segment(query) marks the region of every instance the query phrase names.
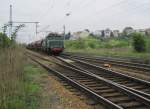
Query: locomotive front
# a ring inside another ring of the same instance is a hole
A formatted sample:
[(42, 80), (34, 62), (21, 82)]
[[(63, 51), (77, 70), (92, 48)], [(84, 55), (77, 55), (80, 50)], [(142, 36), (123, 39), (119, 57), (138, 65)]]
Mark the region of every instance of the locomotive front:
[(61, 54), (59, 53), (63, 52), (64, 48), (64, 39), (63, 35), (61, 35), (54, 33), (50, 33), (43, 41), (42, 46), (43, 50), (50, 54)]

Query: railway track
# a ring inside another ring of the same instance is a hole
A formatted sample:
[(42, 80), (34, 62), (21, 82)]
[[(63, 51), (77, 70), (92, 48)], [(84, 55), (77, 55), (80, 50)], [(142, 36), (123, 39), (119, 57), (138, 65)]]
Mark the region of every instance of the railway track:
[(106, 107), (110, 109), (149, 109), (150, 105), (150, 100), (143, 96), (130, 90), (123, 87), (111, 81), (101, 77), (92, 73), (81, 70), (72, 66), (72, 67), (68, 65), (55, 62), (56, 66), (52, 68), (50, 68), (50, 66), (44, 62), (42, 62), (42, 60), (47, 61), (51, 61), (48, 59), (40, 56), (30, 55), (32, 54), (28, 55), (28, 56), (41, 65), (48, 70), (52, 72), (56, 75), (64, 80), (74, 87), (85, 93), (96, 101), (101, 103)]
[(150, 60), (138, 58), (136, 57), (126, 57), (112, 56), (114, 57), (106, 56), (92, 56), (87, 54), (81, 53), (75, 53), (69, 52), (65, 52), (61, 54), (66, 55), (71, 56), (69, 55), (81, 56), (94, 58), (105, 59), (113, 60), (124, 61), (135, 63), (142, 64), (150, 64)]
[(94, 65), (87, 62), (82, 61), (77, 59), (71, 58), (70, 57), (66, 59), (70, 59), (74, 61), (75, 62), (70, 63), (60, 58), (57, 59), (59, 59), (67, 64), (71, 66), (73, 66), (81, 70), (85, 70), (83, 71), (88, 72), (98, 75), (100, 77), (102, 77), (113, 82), (118, 84), (125, 88), (133, 91), (139, 94), (148, 98), (149, 100), (150, 98), (150, 82), (130, 76), (117, 72), (110, 70)]
[(106, 63), (109, 64), (113, 65), (114, 66), (125, 67), (126, 68), (139, 70), (143, 71), (150, 72), (150, 65), (149, 64), (137, 63), (128, 61), (130, 60), (120, 59), (109, 58), (99, 57), (91, 57), (79, 55), (67, 54), (63, 54), (64, 56), (68, 56), (76, 58), (82, 60), (94, 62), (98, 64), (102, 64), (102, 65)]

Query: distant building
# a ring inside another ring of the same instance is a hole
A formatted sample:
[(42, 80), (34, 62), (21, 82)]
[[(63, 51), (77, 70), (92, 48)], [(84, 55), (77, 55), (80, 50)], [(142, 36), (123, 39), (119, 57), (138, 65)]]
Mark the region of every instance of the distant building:
[(73, 33), (71, 38), (69, 39), (71, 40), (75, 40), (79, 39), (81, 32), (82, 31), (77, 31), (79, 32), (75, 32)]
[(95, 30), (97, 31), (93, 32), (93, 36), (94, 35), (97, 37), (102, 37), (102, 31), (104, 30)]
[(144, 29), (139, 29), (135, 30), (135, 32), (142, 33), (144, 36), (146, 34), (146, 30)]
[(98, 30), (93, 33), (96, 37), (110, 38), (111, 37), (118, 37), (119, 35), (119, 30), (115, 30), (113, 31), (109, 29), (105, 29), (107, 30)]
[(135, 32), (133, 28), (131, 27), (126, 27), (123, 31), (123, 32), (125, 35), (129, 35), (134, 32)]
[(111, 30), (107, 28), (108, 29), (104, 30), (104, 38), (110, 38), (111, 36), (112, 31)]
[(73, 33), (71, 38), (69, 39), (73, 40), (76, 40), (81, 38), (85, 38), (89, 37), (90, 33), (88, 31), (84, 30), (85, 31), (81, 31), (75, 32)]
[(150, 35), (150, 28), (149, 28), (145, 30), (145, 34), (148, 35)]
[(119, 37), (119, 30), (113, 30), (113, 36), (115, 37)]

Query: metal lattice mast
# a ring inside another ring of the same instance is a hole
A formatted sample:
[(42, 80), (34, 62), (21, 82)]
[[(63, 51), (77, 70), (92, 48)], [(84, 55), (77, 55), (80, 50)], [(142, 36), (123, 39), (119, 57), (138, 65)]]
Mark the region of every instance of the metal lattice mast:
[(9, 23), (10, 27), (9, 30), (9, 36), (12, 37), (12, 28), (13, 24), (12, 17), (12, 5), (10, 5), (10, 10)]

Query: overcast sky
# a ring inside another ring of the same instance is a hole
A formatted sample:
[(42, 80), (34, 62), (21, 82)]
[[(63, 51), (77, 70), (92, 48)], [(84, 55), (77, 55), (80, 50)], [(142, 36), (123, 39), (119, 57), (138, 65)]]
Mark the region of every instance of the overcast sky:
[[(1, 1), (0, 6), (0, 23), (1, 27), (6, 23), (8, 22), (9, 18), (9, 5), (12, 4), (13, 6), (13, 21), (36, 21), (40, 22), (38, 30), (41, 31), (55, 31), (62, 32), (63, 30), (63, 25), (66, 25), (66, 31), (77, 31), (87, 29), (91, 30), (91, 31), (104, 29), (106, 28), (123, 30), (122, 29), (127, 26), (131, 26), (134, 28), (149, 28), (150, 26), (150, 0), (0, 0)], [(35, 38), (35, 25), (33, 24), (27, 24), (26, 27), (21, 30), (19, 34), (18, 40), (22, 42), (26, 42), (42, 38), (44, 34), (45, 33), (40, 33), (37, 38), (36, 36)], [(70, 13), (70, 15), (66, 16), (67, 13)]]

